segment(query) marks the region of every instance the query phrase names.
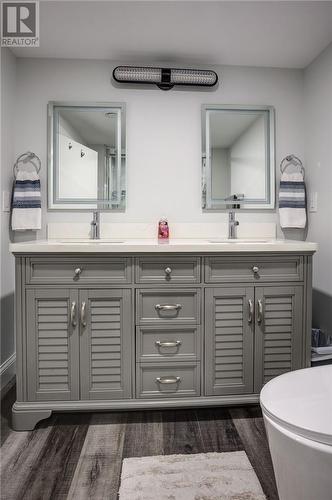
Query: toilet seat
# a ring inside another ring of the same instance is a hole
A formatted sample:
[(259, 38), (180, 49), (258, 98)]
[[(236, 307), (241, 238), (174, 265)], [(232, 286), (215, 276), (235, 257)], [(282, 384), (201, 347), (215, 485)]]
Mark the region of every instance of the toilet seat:
[(304, 438), (332, 446), (332, 365), (327, 365), (290, 372), (273, 379), (264, 386), (261, 392), (260, 399), (263, 414), (282, 427)]

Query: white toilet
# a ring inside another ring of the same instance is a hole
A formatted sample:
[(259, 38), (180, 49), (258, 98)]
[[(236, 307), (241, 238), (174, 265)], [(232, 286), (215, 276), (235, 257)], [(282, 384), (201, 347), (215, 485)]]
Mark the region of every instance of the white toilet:
[(332, 500), (332, 365), (309, 368), (287, 373), (276, 378), (267, 383), (261, 391), (260, 402), (264, 418), (276, 479), (280, 500)]

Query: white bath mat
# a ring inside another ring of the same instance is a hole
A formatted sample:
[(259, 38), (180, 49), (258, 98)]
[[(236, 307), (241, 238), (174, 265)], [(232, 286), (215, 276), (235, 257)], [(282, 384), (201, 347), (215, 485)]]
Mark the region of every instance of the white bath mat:
[(119, 500), (261, 500), (266, 499), (258, 479), (244, 451), (237, 452), (178, 455), (154, 456), (124, 459), (123, 463), (119, 496)]

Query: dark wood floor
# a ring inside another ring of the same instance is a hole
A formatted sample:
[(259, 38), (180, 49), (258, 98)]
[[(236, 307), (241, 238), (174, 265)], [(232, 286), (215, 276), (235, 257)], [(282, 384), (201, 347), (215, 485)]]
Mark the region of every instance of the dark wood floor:
[(10, 409), (15, 397), (14, 387), (2, 401), (1, 438), (1, 500), (56, 500), (60, 499), (83, 500), (87, 499), (102, 500), (115, 500), (118, 492), (122, 458), (166, 454), (183, 454), (245, 450), (268, 499), (278, 500), (273, 471), (260, 409), (256, 406), (224, 408), (135, 412), (56, 414), (38, 424), (35, 430), (28, 432), (15, 432), (10, 429)]

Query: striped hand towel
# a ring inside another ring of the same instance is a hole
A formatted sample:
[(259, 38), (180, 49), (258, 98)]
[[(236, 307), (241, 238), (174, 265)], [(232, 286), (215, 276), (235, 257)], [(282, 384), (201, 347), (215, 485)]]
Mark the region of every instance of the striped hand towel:
[(41, 229), (41, 202), (40, 179), (36, 171), (32, 171), (18, 170), (16, 179), (14, 183), (12, 201), (12, 215), (11, 220), (12, 230), (36, 230)]
[(282, 228), (305, 228), (307, 223), (306, 208), (306, 195), (304, 179), (302, 173), (299, 172), (295, 173), (288, 173), (284, 172), (281, 176), (279, 195), (279, 208), (280, 224)]

